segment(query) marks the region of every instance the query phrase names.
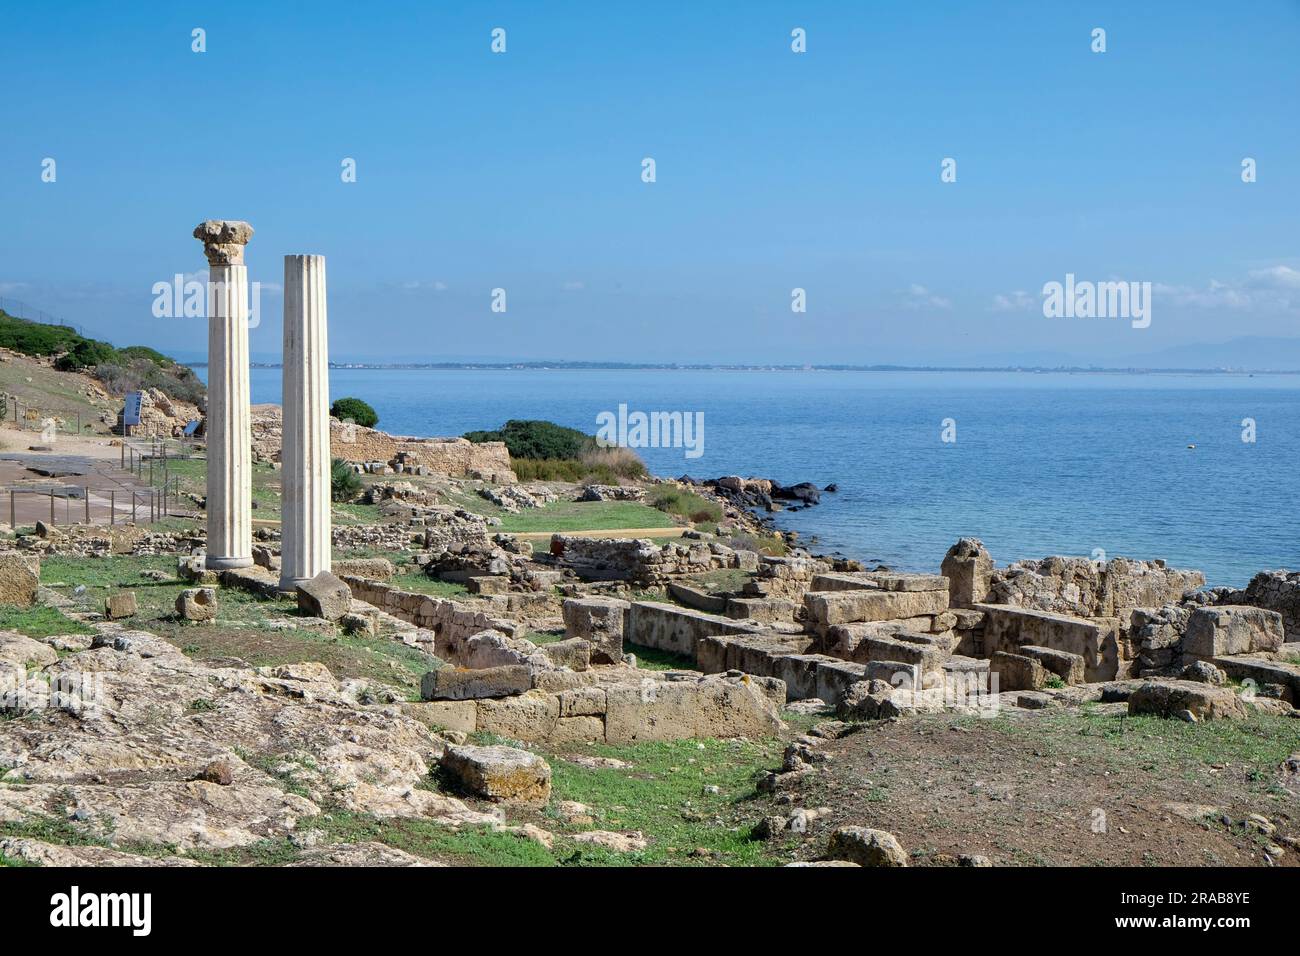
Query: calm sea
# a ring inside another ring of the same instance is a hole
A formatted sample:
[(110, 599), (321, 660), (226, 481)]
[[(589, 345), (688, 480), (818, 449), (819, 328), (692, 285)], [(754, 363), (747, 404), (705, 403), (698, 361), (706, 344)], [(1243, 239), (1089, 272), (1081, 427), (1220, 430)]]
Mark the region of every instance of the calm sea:
[[(599, 413), (618, 409), (704, 413), (703, 456), (687, 460), (682, 449), (641, 449), (653, 473), (671, 476), (759, 475), (787, 483), (838, 484), (819, 507), (778, 516), (780, 527), (796, 530), (820, 549), (912, 570), (935, 570), (946, 549), (960, 536), (980, 536), (998, 562), (1056, 554), (1165, 558), (1171, 565), (1204, 569), (1212, 584), (1243, 585), (1256, 570), (1300, 565), (1300, 377), (1003, 373), (451, 370), (333, 370), (332, 396), (361, 396), (378, 410), (384, 430), (404, 435), (455, 435), (518, 418), (546, 419), (594, 433)], [(279, 369), (254, 369), (251, 383), (254, 402), (280, 402)], [(955, 422), (956, 442), (941, 441), (945, 418)], [(1255, 421), (1256, 441), (1243, 442), (1243, 419)]]

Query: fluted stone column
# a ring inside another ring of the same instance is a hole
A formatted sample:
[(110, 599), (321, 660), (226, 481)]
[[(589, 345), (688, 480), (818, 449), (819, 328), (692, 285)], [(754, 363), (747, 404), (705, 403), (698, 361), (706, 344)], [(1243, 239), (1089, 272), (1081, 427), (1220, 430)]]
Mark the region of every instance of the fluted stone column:
[(281, 589), (291, 589), (331, 567), (331, 498), (326, 287), (325, 258), (318, 255), (290, 255), (285, 257), (283, 347), (282, 515), (282, 540)]
[(209, 330), (208, 351), (207, 454), (207, 568), (215, 571), (252, 566), (251, 507), (251, 447), (247, 272), (242, 255), (254, 229), (245, 221), (207, 220), (195, 228), (193, 235), (202, 241), (210, 269), (208, 301)]

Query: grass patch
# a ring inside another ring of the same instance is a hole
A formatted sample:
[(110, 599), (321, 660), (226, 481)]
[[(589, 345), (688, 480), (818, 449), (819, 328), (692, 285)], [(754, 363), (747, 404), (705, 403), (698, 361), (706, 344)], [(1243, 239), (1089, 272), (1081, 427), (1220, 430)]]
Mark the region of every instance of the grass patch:
[(659, 671), (676, 670), (694, 670), (696, 666), (695, 660), (688, 656), (626, 642), (623, 648), (624, 652), (634, 654), (637, 660), (637, 667), (642, 669)]
[[(553, 801), (576, 800), (592, 808), (595, 824), (572, 827), (554, 818), (547, 827), (559, 833), (581, 829), (638, 830), (651, 840), (646, 850), (622, 854), (570, 843), (567, 849), (557, 840), (555, 851), (567, 865), (693, 864), (768, 865), (778, 862), (763, 843), (751, 840), (749, 833), (763, 810), (754, 800), (756, 773), (779, 763), (780, 743), (773, 740), (758, 742), (707, 740), (686, 740), (666, 742), (649, 742), (620, 747), (592, 746), (589, 752), (630, 763), (629, 768), (588, 768), (561, 758), (551, 760), (553, 775)], [(699, 849), (709, 853), (705, 856), (690, 855)]]
[(28, 608), (21, 608), (11, 605), (2, 605), (0, 609), (0, 630), (16, 631), (28, 637), (37, 639), (55, 635), (79, 635), (94, 634), (93, 629), (68, 617), (56, 608), (44, 605), (38, 605)]
[(706, 522), (715, 523), (720, 520), (723, 514), (722, 507), (718, 503), (673, 485), (659, 485), (650, 493), (649, 502), (654, 508), (667, 513), (688, 519), (693, 522)]
[[(187, 656), (204, 661), (239, 660), (253, 667), (319, 661), (338, 678), (365, 678), (400, 688), (414, 700), (421, 675), (437, 665), (436, 659), (418, 649), (388, 638), (344, 635), (336, 628), (307, 627), (293, 600), (262, 598), (239, 589), (218, 588), (218, 616), (212, 624), (193, 624), (176, 618), (175, 599), (189, 584), (176, 579), (160, 582), (141, 578), (142, 570), (175, 572), (177, 558), (166, 556), (117, 556), (100, 559), (52, 557), (42, 563), (42, 582), (60, 591), (84, 611), (100, 612), (106, 595), (128, 586), (135, 592), (140, 612), (125, 623), (150, 631), (180, 647)], [(77, 584), (86, 587), (80, 595), (73, 595)], [(72, 633), (62, 627), (49, 633)]]
[(553, 532), (655, 528), (666, 528), (667, 524), (663, 513), (640, 502), (614, 501), (587, 502), (559, 501), (534, 509), (527, 509), (519, 514), (502, 516), (500, 531), (509, 533), (528, 532)]
[(463, 584), (438, 580), (429, 577), (421, 571), (411, 571), (395, 575), (388, 583), (403, 590), (448, 599), (462, 599), (468, 596), (467, 588)]
[(508, 833), (495, 832), (485, 828), (465, 828), (454, 830), (426, 821), (408, 818), (379, 819), (367, 814), (338, 811), (300, 822), (300, 828), (318, 828), (324, 830), (331, 842), (379, 842), (421, 857), (459, 865), (498, 866), (553, 866), (556, 861), (553, 853), (534, 841)]
[(565, 639), (565, 631), (529, 631), (523, 637), (537, 646), (559, 642)]

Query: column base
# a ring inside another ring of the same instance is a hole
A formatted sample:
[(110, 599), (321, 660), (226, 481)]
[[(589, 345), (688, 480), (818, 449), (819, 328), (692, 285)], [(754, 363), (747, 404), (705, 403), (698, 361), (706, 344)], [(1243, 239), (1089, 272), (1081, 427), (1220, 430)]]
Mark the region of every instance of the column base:
[(207, 555), (205, 559), (205, 566), (206, 570), (219, 571), (241, 569), (254, 566), (253, 557), (223, 557)]
[(289, 577), (281, 576), (279, 583), (279, 589), (283, 592), (294, 592), (298, 586), (307, 583), (313, 579), (310, 577)]

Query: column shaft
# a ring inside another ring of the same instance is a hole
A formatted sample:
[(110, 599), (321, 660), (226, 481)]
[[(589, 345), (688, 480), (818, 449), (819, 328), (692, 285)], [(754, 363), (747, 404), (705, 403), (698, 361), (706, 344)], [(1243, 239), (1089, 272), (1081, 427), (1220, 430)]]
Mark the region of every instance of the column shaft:
[(282, 543), (281, 588), (291, 588), (331, 568), (331, 467), (328, 386), (328, 357), (325, 258), (318, 255), (291, 255), (285, 257), (284, 294), (282, 477)]
[(252, 566), (251, 509), (251, 438), (248, 334), (247, 266), (239, 264), (210, 265), (209, 310), (209, 365), (207, 431), (207, 569), (219, 570)]

